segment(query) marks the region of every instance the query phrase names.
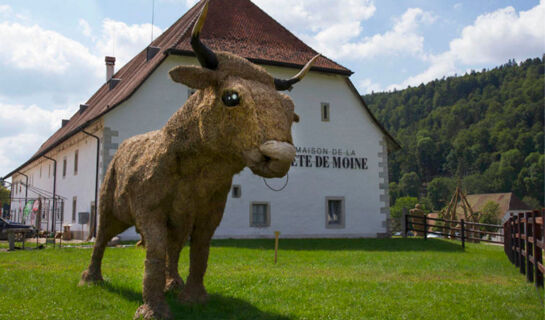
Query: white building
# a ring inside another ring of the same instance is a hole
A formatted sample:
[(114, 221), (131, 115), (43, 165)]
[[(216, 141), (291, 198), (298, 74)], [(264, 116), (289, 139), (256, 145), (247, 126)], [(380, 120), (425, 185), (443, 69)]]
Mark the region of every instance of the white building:
[[(298, 152), (288, 178), (266, 180), (271, 187), (280, 188), (288, 183), (282, 191), (276, 192), (266, 186), (264, 180), (247, 169), (234, 177), (232, 192), (228, 199), (223, 220), (214, 237), (270, 237), (278, 230), (285, 237), (374, 237), (388, 235), (387, 222), (389, 214), (387, 155), (400, 147), (372, 115), (350, 80), (351, 71), (322, 56), (307, 75), (290, 93), (301, 121), (293, 125), (293, 136)], [(38, 188), (52, 193), (55, 181), (55, 193), (64, 197), (64, 224), (71, 224), (76, 237), (82, 237), (77, 212), (93, 212), (95, 193), (97, 142), (89, 133), (99, 138), (98, 180), (100, 184), (111, 159), (120, 143), (129, 137), (162, 127), (173, 113), (183, 104), (193, 91), (169, 80), (168, 71), (179, 64), (198, 64), (189, 46), (190, 31), (203, 3), (199, 2), (151, 44), (117, 72), (113, 73), (113, 62), (107, 57), (108, 80), (56, 133), (52, 135), (30, 159), (5, 177), (12, 177), (12, 198), (24, 197), (26, 178), (22, 173), (29, 177), (28, 197), (36, 197)], [(210, 0), (208, 19), (200, 38), (213, 50), (231, 51), (261, 65), (277, 78), (290, 78), (316, 53), (248, 0)], [(22, 200), (12, 204), (12, 217), (20, 220)], [(132, 227), (121, 235), (122, 239), (137, 238)], [(51, 158), (57, 162), (56, 181), (53, 176), (54, 163)]]

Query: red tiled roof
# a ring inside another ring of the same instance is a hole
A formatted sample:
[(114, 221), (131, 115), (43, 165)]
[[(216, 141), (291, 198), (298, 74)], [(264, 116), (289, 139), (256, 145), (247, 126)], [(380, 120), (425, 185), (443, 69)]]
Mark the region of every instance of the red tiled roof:
[[(298, 68), (303, 65), (317, 53), (250, 1), (246, 0), (210, 0), (207, 19), (200, 36), (202, 41), (209, 47), (214, 50), (228, 51), (260, 63), (269, 64), (291, 65)], [(351, 75), (351, 71), (327, 58), (321, 57), (312, 65), (315, 70)], [(184, 54), (192, 54), (190, 43), (191, 30), (187, 30), (173, 46), (174, 51)]]
[[(255, 63), (300, 68), (317, 53), (309, 47), (251, 2), (247, 0), (210, 0), (207, 20), (201, 34), (201, 40), (213, 50), (228, 51), (247, 58)], [(201, 11), (204, 1), (200, 1), (154, 41), (151, 46), (159, 47), (160, 51), (149, 61), (146, 61), (146, 48), (118, 71), (113, 77), (122, 80), (110, 91), (108, 83), (103, 84), (95, 94), (86, 102), (88, 108), (81, 113), (79, 111), (74, 114), (66, 125), (62, 127), (50, 137), (28, 161), (5, 177), (10, 176), (18, 170), (43, 155), (81, 130), (110, 110), (129, 98), (169, 54), (192, 55), (189, 39), (193, 24)], [(353, 74), (350, 70), (324, 57), (319, 57), (310, 70), (347, 75)]]

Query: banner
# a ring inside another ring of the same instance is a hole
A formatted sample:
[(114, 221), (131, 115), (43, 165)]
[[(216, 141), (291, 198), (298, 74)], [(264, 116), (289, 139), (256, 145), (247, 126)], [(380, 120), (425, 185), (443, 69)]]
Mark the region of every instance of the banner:
[(26, 204), (23, 211), (23, 217), (26, 219), (29, 215), (32, 210), (33, 205), (34, 201), (35, 200), (29, 200)]
[(34, 202), (32, 209), (33, 212), (38, 212), (40, 207), (40, 199), (39, 199), (35, 201)]

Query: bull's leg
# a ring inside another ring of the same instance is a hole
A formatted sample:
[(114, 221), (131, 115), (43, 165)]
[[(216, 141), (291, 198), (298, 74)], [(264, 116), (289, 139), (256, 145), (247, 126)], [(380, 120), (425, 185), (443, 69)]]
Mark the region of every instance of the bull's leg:
[(106, 246), (107, 244), (113, 237), (127, 229), (129, 226), (115, 218), (113, 215), (106, 214), (102, 217), (101, 217), (96, 240), (94, 247), (90, 265), (83, 273), (80, 281), (79, 286), (92, 283), (102, 282), (103, 280), (101, 272), (101, 264)]
[(166, 256), (166, 279), (165, 292), (170, 291), (178, 291), (184, 288), (184, 283), (178, 272), (178, 263), (181, 250), (187, 239), (189, 230), (184, 230), (184, 228), (175, 228), (169, 226), (168, 231), (167, 258)]
[(190, 249), (190, 269), (186, 284), (184, 288), (180, 294), (179, 299), (184, 303), (203, 303), (207, 301), (208, 296), (203, 283), (203, 278), (206, 271), (209, 252), (210, 241), (215, 229), (209, 228), (195, 228), (191, 234)]
[[(170, 318), (170, 311), (163, 292), (165, 285), (165, 270), (167, 242), (167, 231), (166, 222), (156, 221), (147, 221), (146, 229), (142, 230), (146, 243), (146, 250), (145, 271), (143, 283), (143, 298), (144, 304), (139, 307), (134, 317), (136, 319), (166, 319)], [(150, 216), (154, 216), (152, 213)]]
[(221, 221), (223, 214), (227, 195), (230, 188), (230, 182), (225, 187), (224, 192), (220, 192), (218, 197), (207, 202), (212, 205), (208, 214), (202, 213), (197, 213), (195, 222), (190, 235), (190, 268), (188, 277), (184, 288), (179, 296), (179, 300), (183, 303), (203, 303), (207, 301), (208, 297), (207, 293), (204, 287), (203, 280), (206, 271), (209, 252), (210, 242), (215, 230)]

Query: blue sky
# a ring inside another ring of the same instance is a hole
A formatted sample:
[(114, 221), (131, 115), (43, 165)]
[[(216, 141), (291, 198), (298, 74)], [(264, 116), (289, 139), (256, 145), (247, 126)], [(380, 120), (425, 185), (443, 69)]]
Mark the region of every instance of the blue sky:
[[(496, 66), (514, 57), (517, 61), (545, 54), (545, 0), (519, 1), (481, 0), (477, 1), (397, 0), (254, 0), (256, 4), (313, 48), (355, 72), (352, 79), (361, 93), (398, 89), (454, 74), (462, 74), (471, 69), (479, 70)], [(152, 29), (151, 16), (152, 0), (137, 0), (95, 1), (27, 0), (23, 1), (0, 1), (0, 130), (0, 176), (4, 175), (28, 159), (49, 136), (60, 127), (61, 119), (69, 117), (103, 83), (105, 75), (104, 56), (114, 54), (117, 58), (116, 69), (125, 63), (149, 43)], [(158, 35), (189, 9), (196, 0), (155, 0), (154, 35)]]

